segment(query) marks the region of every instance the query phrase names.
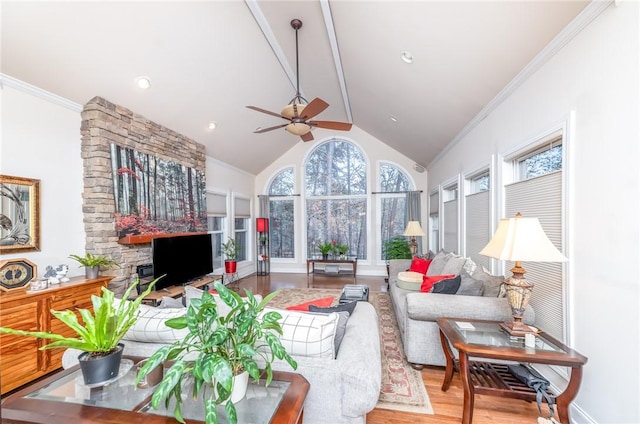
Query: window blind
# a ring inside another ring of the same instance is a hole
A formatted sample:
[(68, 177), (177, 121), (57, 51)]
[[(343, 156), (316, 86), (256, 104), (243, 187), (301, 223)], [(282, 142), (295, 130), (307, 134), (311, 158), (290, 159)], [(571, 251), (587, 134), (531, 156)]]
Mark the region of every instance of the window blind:
[(227, 216), (226, 205), (226, 195), (217, 194), (211, 193), (207, 193), (206, 197), (207, 215), (212, 216)]
[(234, 216), (237, 218), (248, 218), (251, 216), (250, 209), (250, 199), (238, 198), (236, 197), (234, 200)]
[(444, 202), (443, 209), (443, 228), (444, 232), (443, 249), (449, 252), (458, 253), (458, 199)]
[[(514, 217), (518, 211), (525, 217), (537, 217), (544, 231), (554, 246), (562, 252), (562, 170), (505, 186), (505, 207), (506, 217)], [(564, 340), (564, 313), (562, 263), (522, 262), (526, 271), (525, 278), (534, 285), (530, 303), (536, 314), (536, 326), (560, 340)], [(507, 270), (514, 266), (512, 262), (506, 262)]]
[(437, 214), (439, 209), (439, 195), (437, 191), (429, 196), (429, 214), (431, 215), (433, 214)]
[(482, 265), (486, 268), (490, 268), (490, 258), (479, 254), (479, 253), (490, 240), (490, 197), (490, 191), (484, 191), (466, 196), (465, 209), (466, 224), (465, 228), (466, 252), (466, 256), (471, 258), (477, 265)]

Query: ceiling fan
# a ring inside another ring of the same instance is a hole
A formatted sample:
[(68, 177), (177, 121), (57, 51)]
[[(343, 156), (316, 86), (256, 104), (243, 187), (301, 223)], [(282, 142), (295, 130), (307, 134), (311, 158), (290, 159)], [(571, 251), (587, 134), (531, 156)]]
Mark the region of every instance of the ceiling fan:
[(329, 129), (345, 131), (349, 131), (352, 127), (351, 123), (332, 121), (316, 121), (311, 119), (326, 109), (330, 105), (320, 98), (316, 98), (309, 102), (300, 95), (299, 82), (298, 40), (298, 31), (302, 26), (302, 21), (299, 19), (293, 19), (290, 23), (296, 34), (296, 95), (280, 113), (273, 112), (254, 106), (245, 106), (248, 108), (254, 110), (284, 119), (290, 122), (272, 127), (258, 129), (253, 133), (262, 133), (281, 128), (283, 128), (290, 133), (300, 136), (303, 141), (312, 141), (314, 138), (310, 130), (315, 127)]

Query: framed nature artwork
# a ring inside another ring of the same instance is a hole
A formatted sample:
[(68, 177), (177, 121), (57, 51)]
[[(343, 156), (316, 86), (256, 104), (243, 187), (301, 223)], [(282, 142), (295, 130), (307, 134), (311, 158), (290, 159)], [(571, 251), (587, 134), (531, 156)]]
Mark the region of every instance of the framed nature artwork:
[(0, 254), (36, 251), (40, 250), (40, 180), (4, 175), (0, 175)]
[(115, 203), (115, 223), (118, 236), (155, 234), (164, 233), (207, 232), (205, 185), (204, 172), (112, 143), (111, 148), (111, 155)]

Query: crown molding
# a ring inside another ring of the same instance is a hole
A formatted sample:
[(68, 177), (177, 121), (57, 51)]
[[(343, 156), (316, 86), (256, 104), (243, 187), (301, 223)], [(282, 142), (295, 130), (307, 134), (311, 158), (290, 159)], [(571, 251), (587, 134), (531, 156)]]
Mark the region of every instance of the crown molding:
[(3, 73), (0, 73), (0, 87), (7, 86), (50, 102), (76, 112), (82, 112), (84, 106), (57, 95), (32, 85)]
[(480, 112), (465, 125), (462, 129), (429, 164), (427, 170), (435, 164), (489, 115), (504, 101), (511, 95), (526, 81), (594, 20), (604, 12), (610, 5), (614, 3), (614, 0), (593, 0), (581, 12), (506, 85)]

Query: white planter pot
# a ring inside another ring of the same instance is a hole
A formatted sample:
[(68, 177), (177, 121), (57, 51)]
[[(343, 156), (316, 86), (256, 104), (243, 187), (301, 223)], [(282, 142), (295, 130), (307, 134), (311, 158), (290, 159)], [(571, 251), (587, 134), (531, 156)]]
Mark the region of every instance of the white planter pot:
[(232, 392), (230, 398), (231, 402), (235, 404), (240, 401), (245, 397), (247, 391), (249, 376), (248, 372), (244, 370), (244, 372), (240, 374), (233, 377), (233, 385)]

